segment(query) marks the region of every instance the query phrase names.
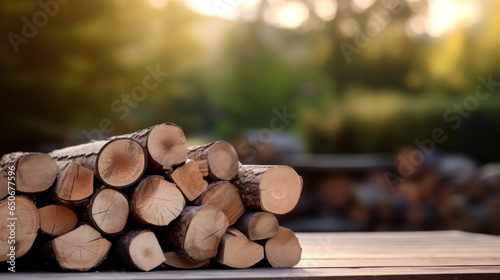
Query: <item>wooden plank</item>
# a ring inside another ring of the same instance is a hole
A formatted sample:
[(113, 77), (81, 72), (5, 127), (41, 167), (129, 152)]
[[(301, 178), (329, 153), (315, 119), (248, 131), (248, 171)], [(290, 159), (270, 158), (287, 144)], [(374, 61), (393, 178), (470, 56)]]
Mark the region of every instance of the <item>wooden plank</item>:
[(72, 278), (72, 280), (125, 279), (298, 279), (349, 279), (353, 280), (368, 279), (469, 279), (500, 279), (500, 237), (454, 231), (441, 231), (437, 232), (398, 232), (364, 233), (297, 233), (303, 248), (302, 260), (297, 267), (290, 269), (254, 268), (240, 270), (218, 269), (187, 271), (174, 270), (156, 271), (145, 273), (104, 271), (96, 273), (18, 273), (8, 275), (13, 279), (62, 279)]

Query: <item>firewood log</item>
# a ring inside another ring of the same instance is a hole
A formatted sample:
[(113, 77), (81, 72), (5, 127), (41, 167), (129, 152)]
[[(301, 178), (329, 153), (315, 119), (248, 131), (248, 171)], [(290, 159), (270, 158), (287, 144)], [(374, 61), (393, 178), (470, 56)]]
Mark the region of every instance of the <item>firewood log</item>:
[(206, 188), (208, 184), (203, 178), (201, 173), (198, 168), (196, 163), (190, 160), (188, 160), (185, 164), (178, 167), (172, 171), (167, 173), (168, 177), (173, 181), (182, 192), (188, 201), (191, 201), (197, 198)]
[(155, 235), (152, 231), (145, 229), (147, 230), (134, 230), (125, 234), (113, 245), (112, 256), (127, 267), (145, 271), (150, 271), (164, 262), (165, 258), (162, 250)]
[(298, 239), (293, 232), (289, 229), (283, 227), (279, 227), (278, 233), (273, 237), (262, 242), (264, 249), (265, 253), (265, 257), (272, 267), (292, 267), (298, 264), (301, 258), (302, 250)]
[(245, 210), (244, 206), (241, 200), (240, 195), (238, 189), (234, 185), (227, 181), (219, 181), (213, 183), (209, 185), (206, 189), (193, 203), (196, 205), (210, 205), (216, 207), (223, 212), (228, 220), (229, 227), (237, 221), (239, 217), (244, 214)]
[(206, 266), (208, 266), (209, 262), (209, 259), (198, 261), (193, 261), (187, 258), (183, 255), (182, 254), (175, 251), (171, 251), (164, 253), (164, 255), (165, 259), (164, 264), (171, 267), (183, 269), (191, 269), (198, 268)]
[[(15, 166), (15, 175), (16, 191), (20, 193), (31, 194), (36, 194), (46, 191), (54, 182), (57, 175), (57, 165), (55, 160), (49, 155), (40, 153), (34, 153), (14, 152), (16, 153), (5, 154), (0, 160), (0, 166), (1, 174), (6, 178), (8, 178), (8, 166)], [(4, 190), (5, 182), (1, 186)]]
[(296, 205), (299, 199), (302, 188), (302, 181), (299, 175), (291, 167), (285, 166), (270, 166), (248, 165), (240, 165), (239, 173), (233, 182), (239, 189), (241, 194), (242, 200), (245, 206), (253, 209), (270, 212), (276, 214), (284, 214), (290, 212)]
[(59, 236), (68, 232), (74, 229), (78, 222), (78, 217), (74, 211), (66, 207), (61, 205), (57, 205), (53, 204), (38, 209), (40, 217), (40, 231), (51, 236)]
[(238, 156), (236, 151), (232, 145), (223, 141), (217, 141), (208, 144), (188, 148), (188, 157), (196, 161), (199, 166), (200, 171), (204, 172), (204, 177), (208, 177), (213, 180), (230, 180), (234, 178), (238, 172)]
[(264, 251), (262, 246), (249, 240), (243, 233), (234, 228), (229, 228), (222, 237), (219, 246), (218, 254), (215, 259), (218, 263), (235, 268), (247, 268), (253, 266), (264, 258)]
[(258, 240), (268, 239), (274, 236), (278, 231), (279, 225), (276, 217), (272, 214), (265, 212), (247, 212), (241, 217), (235, 225), (236, 228), (246, 235), (251, 241)]
[(137, 141), (130, 139), (116, 139), (108, 141), (97, 141), (80, 145), (69, 147), (51, 152), (50, 155), (58, 160), (72, 161), (80, 165), (93, 171), (96, 177), (104, 184), (110, 187), (119, 188), (124, 188), (136, 183), (145, 172), (147, 156), (144, 149)]
[(73, 206), (81, 205), (85, 200), (93, 194), (94, 186), (94, 175), (93, 171), (70, 161), (57, 161), (58, 169), (58, 175), (53, 190), (55, 199), (59, 202)]
[[(33, 202), (28, 198), (21, 196), (16, 196), (15, 200), (7, 199), (0, 201), (0, 263), (11, 259), (12, 255), (12, 246), (15, 247), (14, 259), (20, 258), (28, 252), (32, 246), (40, 227), (40, 219), (38, 210)], [(16, 209), (12, 208), (13, 205)]]
[(171, 247), (176, 251), (181, 253), (190, 260), (197, 261), (205, 260), (216, 256), (219, 243), (221, 237), (226, 231), (228, 224), (227, 218), (218, 208), (211, 206), (189, 206), (184, 208), (178, 219), (174, 220), (171, 224), (159, 232), (159, 239), (163, 244), (164, 247)]
[(111, 247), (111, 242), (102, 237), (100, 233), (87, 224), (84, 224), (69, 232), (54, 239), (46, 244), (42, 250), (43, 257), (42, 259), (47, 264), (45, 265), (56, 262), (63, 270), (83, 271), (87, 271), (98, 266), (106, 257)]
[(124, 229), (129, 215), (129, 203), (125, 195), (114, 189), (102, 187), (97, 190), (90, 200), (83, 208), (85, 219), (90, 222), (93, 227), (104, 234), (118, 234)]
[(155, 175), (153, 176), (149, 176), (140, 181), (140, 182), (133, 192), (131, 203), (131, 212), (137, 221), (143, 224), (149, 225), (164, 226), (168, 225), (173, 220), (178, 217), (185, 205), (185, 200), (180, 190), (173, 184), (167, 181), (160, 176)]

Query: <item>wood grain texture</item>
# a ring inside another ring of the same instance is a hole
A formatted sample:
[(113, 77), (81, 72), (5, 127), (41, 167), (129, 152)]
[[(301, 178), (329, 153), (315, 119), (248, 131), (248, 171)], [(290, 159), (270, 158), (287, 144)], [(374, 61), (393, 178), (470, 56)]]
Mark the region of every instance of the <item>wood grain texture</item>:
[(235, 270), (227, 270), (216, 269), (189, 271), (171, 270), (140, 273), (104, 272), (86, 274), (76, 273), (21, 273), (9, 274), (11, 279), (61, 279), (86, 280), (118, 278), (123, 279), (302, 279), (348, 279), (352, 280), (371, 279), (403, 279), (408, 280), (433, 279), (500, 279), (500, 237), (454, 231), (437, 231), (433, 232), (350, 233), (296, 233), (303, 249), (302, 259), (296, 267), (284, 269), (258, 268)]

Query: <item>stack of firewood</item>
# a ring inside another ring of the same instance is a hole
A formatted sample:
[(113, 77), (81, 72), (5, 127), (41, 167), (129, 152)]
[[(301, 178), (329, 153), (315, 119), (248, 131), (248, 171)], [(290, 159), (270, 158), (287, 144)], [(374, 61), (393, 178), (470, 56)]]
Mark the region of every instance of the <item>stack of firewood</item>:
[[(133, 133), (56, 150), (48, 154), (18, 152), (4, 155), (0, 161), (0, 243), (0, 263), (12, 260), (12, 248), (17, 259), (36, 248), (36, 252), (29, 254), (39, 256), (38, 261), (48, 265), (55, 264), (64, 270), (87, 271), (100, 266), (148, 271), (159, 267), (196, 268), (211, 265), (244, 268), (266, 263), (274, 267), (292, 267), (300, 261), (301, 247), (292, 230), (279, 226), (275, 214), (284, 214), (296, 207), (302, 188), (302, 179), (292, 168), (285, 166), (240, 165), (235, 148), (226, 142), (220, 141), (188, 148), (181, 127), (171, 123), (164, 123)], [(10, 246), (8, 224), (15, 221), (15, 244)], [(37, 235), (48, 237), (41, 246), (33, 246)]]

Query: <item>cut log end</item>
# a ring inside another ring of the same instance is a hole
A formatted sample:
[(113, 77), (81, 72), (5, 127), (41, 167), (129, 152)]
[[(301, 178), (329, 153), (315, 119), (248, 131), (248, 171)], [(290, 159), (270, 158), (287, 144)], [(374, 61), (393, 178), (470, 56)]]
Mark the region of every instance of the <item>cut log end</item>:
[(225, 232), (228, 226), (228, 222), (226, 217), (221, 211), (214, 207), (207, 206), (200, 209), (192, 218), (189, 224), (184, 242), (184, 250), (189, 257), (194, 260), (205, 260), (216, 256), (220, 239)]
[(54, 189), (54, 191), (58, 199), (69, 203), (82, 201), (93, 194), (93, 190), (94, 172), (73, 162), (62, 161), (58, 161), (58, 175)]
[(298, 264), (301, 258), (302, 250), (298, 239), (293, 232), (289, 229), (280, 226), (276, 235), (266, 241), (264, 246), (266, 258), (272, 267), (292, 267)]
[(227, 181), (221, 181), (209, 185), (202, 195), (195, 201), (195, 204), (200, 205), (210, 205), (216, 207), (223, 212), (226, 217), (228, 221), (229, 226), (234, 224), (244, 213), (245, 209), (238, 190), (234, 185)]
[(68, 270), (87, 271), (99, 265), (104, 260), (112, 244), (107, 240), (103, 238), (99, 232), (88, 225), (83, 225), (74, 230), (58, 237), (52, 241), (52, 246), (58, 263), (61, 268)]
[(173, 220), (178, 217), (185, 205), (185, 200), (182, 194), (175, 185), (167, 181), (160, 176), (149, 176), (141, 181), (135, 190), (131, 203), (131, 210), (136, 218), (142, 223), (151, 225), (164, 226), (168, 225)]
[(128, 251), (132, 262), (134, 266), (140, 270), (145, 271), (150, 271), (164, 262), (165, 258), (162, 250), (154, 233), (149, 230), (143, 230), (132, 239), (129, 246)]
[(251, 240), (261, 240), (270, 238), (276, 235), (278, 231), (279, 225), (276, 217), (272, 214), (265, 212), (247, 212), (241, 217), (235, 225), (237, 229), (241, 231)]
[(263, 210), (277, 214), (284, 214), (289, 212), (297, 205), (302, 189), (301, 180), (297, 173), (291, 168), (287, 166), (278, 166), (271, 168), (263, 174), (260, 182), (261, 198), (261, 203)]
[(210, 177), (215, 180), (230, 180), (234, 178), (238, 173), (239, 165), (238, 156), (236, 151), (232, 145), (226, 142), (222, 141), (218, 141), (213, 145), (209, 149), (207, 155), (209, 171)]
[[(7, 199), (0, 202), (0, 245), (0, 262), (9, 260), (10, 246), (7, 246), (11, 230), (14, 230), (15, 234), (15, 249), (16, 247), (15, 257), (18, 258), (26, 254), (32, 246), (37, 234), (40, 224), (39, 212), (34, 203), (29, 199), (18, 195), (15, 200), (15, 210), (13, 211), (14, 215), (10, 215), (11, 211), (9, 209), (8, 200)], [(16, 218), (16, 220), (11, 220), (8, 218)]]
[(166, 123), (167, 124), (156, 125), (150, 132), (148, 138), (147, 145), (146, 145), (150, 156), (154, 162), (161, 166), (175, 166), (184, 163), (187, 159), (187, 147), (185, 135), (180, 127), (172, 124)]
[(74, 229), (78, 222), (78, 218), (74, 211), (64, 206), (60, 205), (50, 205), (39, 209), (40, 221), (41, 225), (40, 228), (43, 233), (53, 236), (58, 236), (66, 233)]
[(48, 189), (55, 181), (57, 174), (57, 165), (55, 160), (50, 155), (38, 153), (31, 153), (23, 156), (18, 160), (16, 173), (17, 191), (24, 193), (33, 194), (40, 193)]
[(183, 165), (178, 167), (169, 174), (169, 176), (172, 180), (182, 192), (188, 201), (191, 201), (197, 198), (206, 188), (208, 184), (203, 178), (197, 164), (193, 160), (189, 160)]
[(193, 269), (198, 268), (209, 265), (209, 259), (198, 261), (194, 261), (187, 258), (178, 252), (172, 251), (165, 253), (164, 254), (165, 259), (164, 264), (175, 268), (186, 269)]
[(96, 193), (91, 200), (90, 205), (90, 218), (97, 229), (106, 234), (113, 234), (121, 232), (126, 224), (129, 212), (129, 204), (127, 199), (123, 194), (118, 191), (113, 189), (105, 188)]
[(236, 229), (230, 227), (224, 235), (223, 235), (219, 246), (219, 250), (216, 259), (216, 261), (224, 265), (235, 268), (247, 268), (253, 266), (264, 258), (264, 251), (262, 246), (249, 240), (245, 235)]
[(142, 146), (134, 140), (128, 139), (114, 139), (116, 140), (109, 141), (102, 149), (97, 160), (96, 167), (98, 177), (105, 185), (116, 188), (123, 188), (131, 185), (137, 182), (144, 173), (146, 166), (146, 154)]

